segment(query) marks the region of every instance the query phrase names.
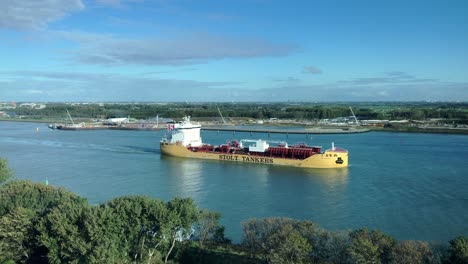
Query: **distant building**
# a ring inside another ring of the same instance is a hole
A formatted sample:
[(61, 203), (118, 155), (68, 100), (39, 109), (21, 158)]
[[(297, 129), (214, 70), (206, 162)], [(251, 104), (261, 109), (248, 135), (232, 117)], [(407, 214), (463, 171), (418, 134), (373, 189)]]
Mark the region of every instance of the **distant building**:
[(117, 123), (127, 123), (129, 122), (129, 118), (110, 118), (106, 120), (106, 122)]
[(28, 103), (23, 103), (18, 106), (21, 107), (22, 107), (34, 109), (42, 109), (46, 108), (46, 105), (44, 104)]
[(0, 102), (0, 109), (15, 109), (16, 107), (16, 102), (8, 103), (10, 102)]

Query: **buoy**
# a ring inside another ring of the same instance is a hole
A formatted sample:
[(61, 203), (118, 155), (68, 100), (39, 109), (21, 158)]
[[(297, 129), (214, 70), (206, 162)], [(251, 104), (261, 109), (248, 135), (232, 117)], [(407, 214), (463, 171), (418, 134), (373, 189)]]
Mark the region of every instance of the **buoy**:
[(48, 178), (47, 176), (45, 182), (46, 186), (48, 186), (49, 185)]
[(38, 131), (40, 130), (38, 126), (36, 129), (36, 132), (40, 132)]

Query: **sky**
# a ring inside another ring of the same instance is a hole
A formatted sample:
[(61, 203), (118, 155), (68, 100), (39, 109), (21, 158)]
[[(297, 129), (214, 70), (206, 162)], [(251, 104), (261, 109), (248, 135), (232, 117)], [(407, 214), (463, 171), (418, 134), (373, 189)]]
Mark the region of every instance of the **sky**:
[(188, 102), (258, 102), (293, 101), (310, 102), (357, 101), (468, 101), (468, 1), (462, 0), (387, 1), (381, 0), (283, 0), (67, 0), (0, 0), (0, 101), (35, 102), (165, 102), (169, 101)]

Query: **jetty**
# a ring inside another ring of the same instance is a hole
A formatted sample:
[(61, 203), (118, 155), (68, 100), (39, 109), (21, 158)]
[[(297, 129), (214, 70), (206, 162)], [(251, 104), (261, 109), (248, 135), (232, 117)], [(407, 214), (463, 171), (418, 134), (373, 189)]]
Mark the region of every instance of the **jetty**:
[(248, 127), (240, 127), (218, 126), (206, 126), (201, 128), (202, 130), (221, 131), (236, 132), (259, 133), (266, 133), (289, 134), (343, 134), (362, 133), (369, 132), (371, 129), (354, 127), (332, 128), (324, 128), (320, 127), (312, 128), (297, 129), (275, 128)]

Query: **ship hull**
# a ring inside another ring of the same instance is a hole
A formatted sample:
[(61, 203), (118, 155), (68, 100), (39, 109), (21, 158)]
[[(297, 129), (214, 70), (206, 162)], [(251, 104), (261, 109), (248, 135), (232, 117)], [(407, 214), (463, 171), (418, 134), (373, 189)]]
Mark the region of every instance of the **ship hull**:
[(288, 166), (308, 168), (342, 168), (348, 166), (348, 151), (341, 149), (331, 150), (327, 150), (323, 153), (315, 154), (305, 159), (293, 159), (273, 157), (255, 156), (243, 154), (227, 153), (201, 152), (197, 152), (191, 151), (181, 144), (162, 142), (160, 144), (161, 154), (178, 157), (202, 159), (228, 161), (242, 163), (253, 163), (273, 165)]

